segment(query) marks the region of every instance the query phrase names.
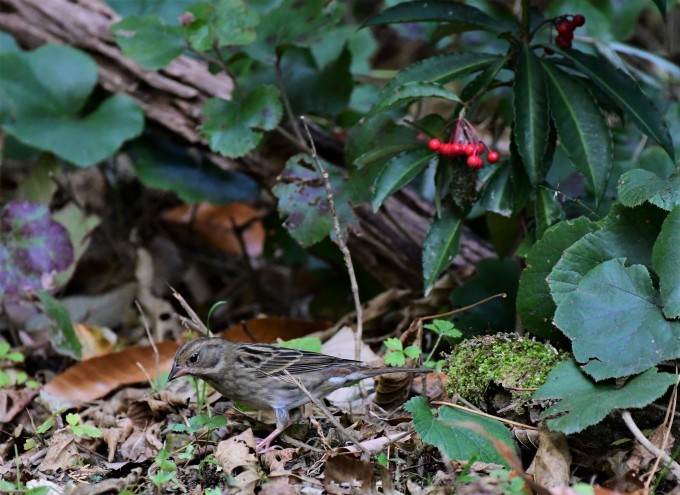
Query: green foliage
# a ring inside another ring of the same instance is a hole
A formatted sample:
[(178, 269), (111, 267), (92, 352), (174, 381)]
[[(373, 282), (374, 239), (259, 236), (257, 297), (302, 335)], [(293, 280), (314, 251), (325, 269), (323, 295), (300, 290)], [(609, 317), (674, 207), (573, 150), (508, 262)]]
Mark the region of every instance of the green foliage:
[(278, 90), (270, 86), (263, 86), (254, 90), (241, 99), (229, 101), (216, 98), (209, 100), (204, 107), (204, 114), (205, 120), (201, 128), (212, 149), (228, 157), (234, 158), (242, 156), (259, 144), (263, 136), (263, 131), (273, 130), (278, 125), (282, 115), (282, 108), (279, 98)]
[[(23, 371), (15, 370), (3, 364), (2, 368), (0, 368), (0, 388), (18, 385), (24, 385), (29, 388), (35, 388), (39, 387), (39, 383), (32, 379), (29, 379), (28, 375)], [(24, 355), (20, 352), (10, 350), (10, 345), (6, 342), (0, 342), (0, 363), (7, 361), (14, 363), (20, 363), (24, 362)]]
[(445, 362), (444, 358), (436, 361), (432, 360), (433, 353), (439, 348), (440, 343), (443, 338), (452, 339), (458, 339), (462, 337), (462, 333), (456, 328), (452, 322), (446, 320), (436, 319), (429, 323), (424, 325), (424, 328), (431, 331), (437, 335), (437, 339), (433, 345), (430, 353), (423, 364), (426, 367), (437, 369), (439, 372), (443, 369)]
[(81, 422), (80, 414), (70, 413), (66, 415), (66, 421), (76, 437), (79, 437), (87, 435), (93, 438), (99, 438), (103, 436), (101, 430), (96, 427), (79, 423)]
[(534, 399), (561, 399), (558, 403), (552, 406), (542, 413), (542, 417), (561, 416), (548, 420), (548, 428), (569, 434), (578, 432), (601, 421), (613, 410), (620, 409), (640, 408), (661, 397), (675, 381), (675, 375), (667, 373), (658, 373), (656, 368), (651, 368), (639, 375), (630, 379), (622, 386), (618, 386), (612, 381), (598, 383), (581, 371), (575, 360), (568, 360), (553, 369), (544, 384), (534, 394)]
[(389, 350), (383, 359), (388, 366), (405, 366), (407, 358), (416, 359), (420, 356), (421, 350), (419, 347), (411, 345), (404, 348), (402, 342), (397, 338), (389, 338), (384, 341), (385, 345)]
[(322, 345), (320, 339), (312, 337), (302, 337), (275, 344), (281, 347), (319, 353), (322, 351)]
[(484, 429), (486, 433), (494, 439), (503, 442), (509, 449), (514, 450), (513, 439), (508, 429), (500, 422), (446, 406), (440, 407), (436, 418), (423, 397), (414, 397), (406, 403), (405, 409), (412, 413), (414, 429), (426, 443), (437, 446), (450, 460), (467, 461), (474, 457), (480, 462), (490, 462), (507, 465), (507, 461), (496, 451), (492, 443), (478, 432), (467, 427), (465, 423), (471, 423)]
[(178, 26), (169, 26), (155, 16), (149, 16), (144, 18), (129, 17), (113, 25), (111, 29), (115, 36), (115, 40), (121, 48), (124, 55), (134, 60), (147, 69), (159, 69), (164, 67), (184, 52), (184, 44), (182, 38), (182, 29)]
[(62, 303), (45, 291), (39, 291), (38, 296), (44, 306), (47, 313), (54, 321), (56, 325), (50, 327), (50, 340), (55, 349), (62, 354), (70, 356), (76, 360), (80, 360), (82, 356), (82, 345), (78, 338), (70, 318), (68, 311)]
[(177, 474), (177, 466), (171, 459), (171, 455), (169, 447), (166, 444), (158, 453), (153, 463), (149, 469), (149, 471), (155, 473), (148, 478), (157, 486), (160, 492), (161, 487), (167, 483), (174, 483), (175, 485), (178, 483)]
[(78, 166), (85, 167), (93, 165), (112, 155), (126, 141), (140, 134), (143, 128), (143, 115), (138, 105), (126, 95), (114, 95), (104, 100), (93, 110), (84, 113), (85, 106), (97, 81), (97, 68), (91, 58), (80, 51), (66, 46), (45, 45), (31, 52), (0, 52), (0, 93), (6, 103), (0, 106), (0, 125), (5, 132), (25, 144), (41, 150), (48, 151)]
[(211, 416), (207, 414), (198, 414), (188, 419), (188, 424), (174, 423), (171, 428), (175, 432), (196, 434), (200, 430), (205, 428), (208, 431), (212, 431), (227, 425), (227, 419), (220, 415)]

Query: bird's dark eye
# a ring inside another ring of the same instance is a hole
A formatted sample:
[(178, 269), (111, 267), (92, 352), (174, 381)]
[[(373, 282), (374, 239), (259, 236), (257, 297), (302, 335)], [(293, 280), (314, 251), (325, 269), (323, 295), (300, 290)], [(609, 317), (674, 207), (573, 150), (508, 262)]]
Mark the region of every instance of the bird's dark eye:
[(198, 361), (199, 354), (198, 353), (194, 353), (188, 358), (188, 362), (194, 364)]

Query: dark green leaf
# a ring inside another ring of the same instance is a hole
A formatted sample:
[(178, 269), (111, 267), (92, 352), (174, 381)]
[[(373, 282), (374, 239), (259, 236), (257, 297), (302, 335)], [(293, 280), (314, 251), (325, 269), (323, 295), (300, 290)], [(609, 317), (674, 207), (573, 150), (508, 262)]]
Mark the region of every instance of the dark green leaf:
[[(285, 226), (293, 237), (303, 246), (310, 246), (322, 240), (332, 232), (333, 228), (325, 187), (312, 157), (305, 154), (298, 154), (288, 159), (286, 166), (273, 190), (274, 195), (278, 198), (278, 209), (281, 216), (286, 217)], [(322, 161), (323, 167), (328, 172), (339, 222), (344, 236), (349, 227), (358, 232), (360, 228), (350, 204), (359, 193), (352, 182), (344, 177), (344, 171), (335, 165)]]
[(657, 7), (663, 18), (665, 22), (666, 21), (667, 13), (667, 4), (666, 0), (653, 0), (653, 1)]
[(146, 186), (157, 189), (173, 191), (187, 204), (197, 204), (201, 202), (208, 202), (212, 204), (226, 204), (233, 201), (242, 201), (255, 200), (259, 195), (260, 190), (258, 185), (253, 179), (246, 175), (235, 171), (226, 171), (212, 165), (197, 166), (186, 154), (185, 150), (172, 148), (176, 153), (164, 153), (156, 147), (147, 150), (139, 147), (133, 149), (134, 167), (138, 177)]
[(82, 345), (78, 338), (72, 323), (68, 312), (61, 302), (57, 300), (45, 291), (39, 291), (38, 296), (51, 318), (55, 321), (56, 325), (50, 328), (50, 332), (49, 337), (52, 344), (59, 353), (69, 356), (77, 360), (82, 359)]
[(587, 234), (598, 230), (598, 226), (583, 216), (575, 220), (563, 221), (548, 229), (543, 236), (531, 249), (526, 260), (526, 267), (520, 279), (517, 300), (517, 311), (523, 324), (531, 333), (550, 340), (564, 340), (552, 325), (552, 320), (556, 307), (551, 296), (547, 278), (554, 266), (559, 260), (564, 250)]
[(382, 170), (376, 181), (372, 202), (373, 211), (377, 211), (386, 199), (392, 194), (407, 184), (417, 176), (426, 166), (434, 156), (433, 152), (426, 149), (422, 149), (414, 151), (402, 153), (389, 160)]
[(669, 211), (680, 204), (680, 168), (666, 180), (663, 180), (654, 173), (650, 171), (642, 169), (634, 169), (625, 173), (620, 177), (618, 185), (619, 198), (622, 204), (629, 206), (637, 206), (647, 201), (665, 210)]
[(623, 258), (616, 258), (600, 264), (583, 275), (575, 289), (558, 302), (554, 320), (556, 325), (572, 340), (574, 356), (581, 363), (587, 363), (582, 369), (597, 380), (632, 375), (645, 371), (663, 361), (680, 357), (680, 322), (666, 320), (656, 301), (657, 296), (647, 269), (644, 265), (633, 265), (626, 269)]
[(544, 166), (543, 158), (545, 153), (550, 128), (548, 108), (548, 100), (544, 73), (540, 61), (534, 54), (532, 47), (526, 44), (520, 54), (513, 87), (514, 133), (518, 150), (528, 176), (535, 187), (542, 182), (547, 172)]
[(426, 295), (431, 291), (440, 273), (451, 264), (458, 250), (463, 219), (457, 216), (451, 208), (447, 208), (442, 211), (441, 216), (433, 219), (423, 245), (423, 272), (425, 291)]
[(295, 114), (313, 114), (327, 116), (335, 116), (347, 108), (354, 86), (354, 82), (350, 70), (352, 57), (348, 48), (344, 47), (340, 52), (338, 58), (326, 65), (322, 69), (318, 69), (309, 50), (305, 49), (293, 48), (287, 50), (281, 61), (281, 69), (283, 73), (284, 83), (291, 105)]
[(543, 418), (561, 414), (557, 419), (550, 419), (547, 423), (551, 430), (560, 431), (568, 435), (579, 432), (602, 421), (613, 410), (619, 409), (642, 408), (662, 396), (675, 381), (675, 376), (667, 373), (659, 373), (653, 368), (625, 383), (621, 388), (612, 383), (596, 383), (581, 371), (573, 359), (556, 366), (550, 373), (545, 384), (540, 387), (533, 396), (535, 400), (562, 399), (541, 414)]
[(582, 53), (577, 50), (567, 50), (557, 49), (562, 55), (573, 62), (575, 66), (592, 80), (620, 106), (641, 131), (659, 143), (673, 160), (675, 159), (673, 143), (671, 136), (662, 116), (652, 102), (640, 89), (633, 79), (621, 71), (614, 68), (604, 59)]
[(664, 222), (653, 249), (653, 264), (655, 272), (659, 275), (659, 286), (663, 311), (666, 317), (671, 319), (680, 317), (680, 263), (678, 259), (678, 246), (680, 246), (680, 204), (669, 213)]
[(163, 68), (184, 52), (184, 44), (182, 28), (178, 26), (168, 26), (157, 17), (149, 16), (143, 18), (129, 17), (111, 26), (112, 31), (118, 44), (121, 48), (125, 56), (134, 60), (144, 67), (153, 70)]
[(381, 93), (382, 96), (374, 106), (367, 116), (371, 116), (399, 105), (407, 103), (423, 98), (431, 97), (447, 99), (448, 101), (461, 102), (456, 94), (437, 83), (427, 82), (416, 82), (414, 81), (395, 87), (390, 94)]
[(385, 87), (381, 92), (380, 100), (386, 95), (391, 94), (396, 87), (401, 86), (409, 82), (433, 82), (441, 84), (445, 84), (468, 74), (483, 70), (491, 64), (499, 61), (501, 57), (497, 55), (482, 53), (454, 53), (435, 56), (413, 63), (398, 73)]
[(256, 89), (240, 100), (227, 101), (217, 98), (210, 99), (205, 105), (203, 111), (205, 120), (201, 128), (202, 132), (208, 138), (211, 149), (231, 158), (243, 156), (258, 145), (262, 138), (263, 132), (274, 129), (281, 119), (283, 112), (277, 88), (269, 86), (263, 86)]
[(51, 152), (79, 166), (90, 166), (110, 156), (127, 140), (140, 134), (143, 128), (143, 115), (138, 105), (130, 98), (124, 95), (115, 95), (108, 98), (91, 113), (84, 115), (80, 113), (97, 81), (97, 67), (87, 55), (70, 47), (50, 45), (44, 45), (33, 52), (10, 52), (0, 53), (0, 94), (9, 104), (10, 113), (2, 124), (7, 133), (23, 143), (39, 149)]
[(413, 414), (413, 424), (416, 431), (424, 441), (439, 448), (449, 459), (459, 461), (467, 461), (473, 458), (483, 462), (492, 462), (508, 466), (507, 460), (496, 451), (492, 443), (478, 432), (466, 427), (464, 423), (471, 423), (481, 427), (489, 436), (502, 442), (514, 452), (514, 444), (508, 429), (500, 422), (448, 407), (440, 407), (437, 419), (423, 397), (415, 397), (405, 404), (405, 409)]
[(507, 63), (509, 59), (509, 55), (494, 62), (485, 69), (474, 79), (465, 86), (460, 96), (461, 100), (466, 102), (469, 101), (482, 91), (487, 88), (490, 83), (495, 80), (495, 78), (499, 72)]
[(492, 17), (476, 7), (455, 2), (440, 0), (417, 0), (415, 1), (401, 3), (387, 9), (365, 22), (363, 26), (368, 26), (393, 23), (416, 22), (447, 22), (454, 23), (458, 26), (460, 31), (469, 30), (484, 30), (500, 34), (504, 32), (516, 30), (516, 25), (500, 19)]
[(269, 2), (264, 9), (258, 9), (260, 14), (260, 22), (257, 29), (257, 40), (244, 48), (247, 54), (257, 60), (267, 63), (273, 63), (283, 50), (291, 46), (304, 47), (309, 47), (317, 43), (325, 35), (325, 29), (335, 24), (344, 10), (341, 4), (324, 0), (284, 0), (280, 2)]
[(216, 46), (226, 46), (247, 45), (256, 40), (256, 28), (260, 20), (258, 13), (242, 0), (220, 0), (215, 3), (198, 3), (188, 8), (185, 12), (193, 16), (193, 20), (185, 26), (185, 32), (188, 40), (197, 51), (206, 51), (212, 49)]
[(561, 204), (557, 198), (557, 193), (544, 187), (539, 187), (536, 192), (535, 211), (537, 239), (541, 239), (548, 228), (559, 221), (564, 219), (564, 211)]
[(605, 191), (612, 167), (613, 150), (611, 131), (596, 101), (584, 87), (571, 76), (564, 73), (547, 60), (543, 64), (549, 89), (550, 109), (561, 143), (576, 168), (584, 177), (595, 195), (596, 201), (601, 199)]

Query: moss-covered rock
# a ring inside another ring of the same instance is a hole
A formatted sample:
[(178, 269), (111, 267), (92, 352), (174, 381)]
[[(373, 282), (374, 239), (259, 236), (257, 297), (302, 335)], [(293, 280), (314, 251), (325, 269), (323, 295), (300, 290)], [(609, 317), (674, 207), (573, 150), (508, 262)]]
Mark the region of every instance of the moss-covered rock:
[(518, 389), (536, 388), (544, 383), (549, 372), (558, 364), (568, 358), (567, 354), (561, 354), (551, 346), (513, 334), (498, 334), (491, 336), (483, 336), (464, 341), (457, 345), (448, 359), (444, 371), (447, 375), (446, 389), (450, 396), (457, 395), (478, 406), (486, 406), (485, 394), (491, 386), (495, 385), (510, 393), (510, 400), (515, 406), (515, 410), (519, 412), (530, 403), (531, 391), (523, 391)]

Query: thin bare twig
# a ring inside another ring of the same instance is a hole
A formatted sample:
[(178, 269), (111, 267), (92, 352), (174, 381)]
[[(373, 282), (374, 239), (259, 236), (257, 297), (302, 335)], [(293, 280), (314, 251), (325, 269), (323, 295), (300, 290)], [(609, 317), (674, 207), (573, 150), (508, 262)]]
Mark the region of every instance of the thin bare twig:
[(621, 413), (624, 422), (637, 441), (651, 453), (664, 461), (668, 465), (671, 472), (676, 479), (680, 480), (680, 465), (673, 461), (668, 454), (650, 442), (640, 430), (635, 423), (629, 411), (626, 410)]
[(321, 163), (318, 157), (315, 145), (305, 117), (301, 115), (300, 119), (302, 122), (310, 143), (311, 151), (311, 155), (322, 177), (325, 188), (333, 223), (336, 238), (336, 242), (343, 256), (348, 271), (354, 302), (357, 320), (355, 339), (355, 359), (360, 360), (360, 352), (363, 333), (363, 315), (361, 303), (359, 295), (359, 290), (351, 255), (342, 234), (335, 205), (333, 192), (331, 186), (328, 173)]
[[(676, 380), (674, 384), (670, 399), (670, 406), (666, 411), (663, 423), (664, 427), (664, 436), (660, 450), (664, 453), (670, 437), (670, 434), (674, 419), (677, 404), (678, 384), (678, 369), (676, 366)], [(645, 488), (649, 489), (650, 486), (655, 473), (658, 468), (661, 458), (657, 455), (654, 465), (648, 474), (649, 476), (645, 483)]]
[(312, 395), (302, 383), (300, 380), (290, 374), (287, 370), (283, 370), (283, 373), (298, 387), (317, 408), (319, 408), (329, 421), (338, 429), (339, 433), (356, 446), (365, 456), (370, 457), (370, 454), (367, 449), (344, 428), (340, 424), (337, 420), (321, 401)]
[[(157, 348), (154, 340), (147, 320), (141, 306), (139, 302), (135, 300), (135, 304), (140, 314), (146, 333), (154, 352), (156, 374), (160, 376), (159, 352)], [(147, 378), (149, 382), (151, 388), (154, 389), (153, 382), (149, 375), (141, 364), (142, 363), (136, 362), (137, 366), (140, 368)]]
[(477, 415), (500, 421), (507, 424), (525, 429), (538, 431), (538, 428), (532, 426), (509, 420), (473, 409), (463, 406), (449, 402), (439, 401), (433, 401), (432, 404), (439, 405), (443, 405), (459, 409)]

